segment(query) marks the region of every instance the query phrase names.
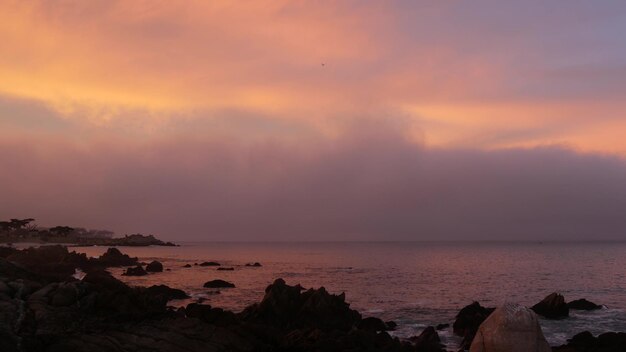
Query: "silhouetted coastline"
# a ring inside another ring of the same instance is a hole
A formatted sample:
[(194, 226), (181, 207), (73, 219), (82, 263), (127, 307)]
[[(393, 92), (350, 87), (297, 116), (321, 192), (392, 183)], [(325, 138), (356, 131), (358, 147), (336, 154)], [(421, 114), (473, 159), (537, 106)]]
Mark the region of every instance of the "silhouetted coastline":
[[(268, 286), (262, 300), (237, 313), (197, 303), (178, 308), (168, 307), (168, 300), (188, 298), (184, 291), (162, 285), (147, 287), (131, 287), (118, 280), (105, 270), (110, 267), (161, 267), (155, 262), (144, 264), (112, 247), (98, 258), (90, 258), (61, 246), (46, 246), (21, 250), (0, 246), (0, 303), (3, 313), (0, 317), (0, 347), (2, 351), (127, 351), (145, 350), (166, 351), (407, 351), (426, 352), (445, 351), (435, 328), (428, 327), (419, 335), (406, 340), (393, 337), (388, 331), (396, 328), (396, 323), (383, 321), (375, 317), (364, 317), (345, 302), (345, 295), (330, 294), (323, 288), (306, 290), (299, 285), (291, 286), (279, 278)], [(608, 333), (595, 338), (586, 332), (575, 336), (570, 345), (558, 347), (553, 350), (570, 352), (587, 351), (624, 351), (626, 334)], [(475, 303), (460, 310), (454, 323), (454, 332), (466, 339), (464, 345), (467, 349), (482, 323), (488, 320), (494, 310)], [(558, 295), (550, 295), (542, 302), (544, 311), (570, 309)], [(575, 307), (594, 309), (597, 305), (591, 302), (573, 301)], [(513, 308), (533, 317), (527, 308)]]

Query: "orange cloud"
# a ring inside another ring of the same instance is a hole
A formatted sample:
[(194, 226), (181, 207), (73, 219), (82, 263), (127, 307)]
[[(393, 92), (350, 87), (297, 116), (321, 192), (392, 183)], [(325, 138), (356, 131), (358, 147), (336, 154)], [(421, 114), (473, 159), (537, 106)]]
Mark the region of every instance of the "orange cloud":
[[(495, 17), (468, 5), (440, 3), (404, 4), (353, 2), (296, 2), (279, 1), (221, 2), (190, 1), (183, 4), (151, 1), (102, 1), (57, 3), (9, 1), (0, 6), (0, 95), (43, 102), (67, 118), (96, 124), (123, 124), (124, 120), (140, 118), (153, 121), (182, 118), (206, 119), (231, 117), (230, 111), (243, 111), (270, 120), (296, 121), (331, 135), (342, 129), (338, 119), (378, 116), (410, 120), (408, 133), (416, 139), (424, 134), (429, 145), (473, 147), (489, 149), (559, 143), (583, 149), (626, 153), (626, 144), (612, 135), (625, 107), (623, 95), (626, 88), (609, 78), (615, 74), (583, 69), (561, 69), (583, 55), (574, 55), (586, 43), (565, 41), (538, 9), (511, 8)], [(569, 30), (587, 34), (587, 30), (571, 19), (561, 18), (558, 26), (570, 23)], [(533, 16), (534, 26), (518, 29), (528, 19), (523, 16)]]

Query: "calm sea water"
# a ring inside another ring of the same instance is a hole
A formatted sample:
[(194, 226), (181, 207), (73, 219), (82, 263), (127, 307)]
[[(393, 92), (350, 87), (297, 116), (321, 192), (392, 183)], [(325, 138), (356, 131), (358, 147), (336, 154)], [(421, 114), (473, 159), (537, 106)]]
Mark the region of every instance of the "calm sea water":
[[(554, 345), (560, 344), (576, 333), (587, 329), (595, 334), (610, 331), (626, 331), (626, 243), (184, 243), (179, 247), (122, 247), (122, 251), (143, 261), (160, 260), (169, 271), (142, 277), (123, 277), (121, 269), (113, 269), (114, 274), (131, 285), (145, 286), (163, 284), (185, 290), (196, 300), (202, 298), (213, 306), (238, 311), (262, 298), (265, 287), (277, 278), (283, 278), (290, 284), (300, 284), (307, 288), (323, 286), (333, 293), (345, 292), (348, 302), (365, 316), (374, 316), (395, 321), (400, 325), (395, 335), (403, 337), (419, 334), (424, 327), (441, 323), (452, 323), (459, 309), (475, 300), (486, 306), (496, 306), (508, 301), (531, 306), (553, 291), (563, 293), (567, 300), (585, 298), (609, 308), (590, 312), (573, 312), (570, 318), (559, 321), (542, 320), (541, 324), (548, 341)], [(210, 290), (202, 287), (203, 283), (213, 279), (223, 279), (237, 284), (235, 289)], [(234, 267), (235, 271), (217, 271), (215, 267), (182, 268), (184, 264), (195, 264), (203, 261), (218, 261), (224, 266)], [(105, 247), (73, 248), (90, 256), (98, 256), (105, 251)], [(459, 343), (449, 329), (440, 333), (443, 340), (452, 348)], [(261, 262), (263, 267), (244, 267), (248, 262)], [(175, 302), (172, 305), (184, 305), (189, 301)]]

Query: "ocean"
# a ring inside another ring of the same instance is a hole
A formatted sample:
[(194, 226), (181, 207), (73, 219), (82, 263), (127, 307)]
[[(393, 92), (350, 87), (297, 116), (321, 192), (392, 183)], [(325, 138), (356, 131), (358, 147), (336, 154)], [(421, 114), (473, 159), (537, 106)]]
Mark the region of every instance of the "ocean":
[[(505, 302), (516, 302), (530, 307), (552, 292), (561, 292), (568, 301), (584, 298), (607, 307), (596, 311), (572, 311), (567, 319), (555, 321), (541, 319), (542, 330), (551, 345), (559, 345), (578, 332), (588, 330), (595, 334), (611, 331), (626, 331), (626, 243), (578, 243), (442, 242), (303, 242), (297, 243), (181, 243), (181, 247), (120, 247), (121, 251), (144, 261), (160, 260), (168, 271), (141, 277), (122, 277), (123, 268), (111, 268), (114, 275), (131, 285), (146, 286), (161, 284), (184, 290), (193, 297), (189, 300), (169, 302), (175, 306), (199, 300), (216, 307), (237, 311), (262, 299), (265, 287), (277, 278), (283, 278), (290, 285), (300, 284), (306, 288), (324, 287), (332, 293), (345, 292), (347, 302), (365, 317), (373, 316), (399, 323), (394, 335), (404, 338), (419, 334), (427, 326), (453, 322), (456, 313), (466, 305), (478, 300), (483, 306), (498, 306)], [(221, 279), (234, 283), (236, 288), (215, 290), (203, 288), (203, 283), (215, 279)], [(460, 341), (449, 328), (439, 332), (442, 339), (450, 348), (456, 347)], [(214, 267), (200, 267), (192, 264), (215, 260), (225, 267), (233, 267), (234, 271), (219, 271)], [(71, 249), (98, 257), (107, 247), (77, 247)], [(260, 262), (262, 267), (246, 267), (245, 263)], [(184, 264), (191, 264), (192, 268), (183, 268)]]

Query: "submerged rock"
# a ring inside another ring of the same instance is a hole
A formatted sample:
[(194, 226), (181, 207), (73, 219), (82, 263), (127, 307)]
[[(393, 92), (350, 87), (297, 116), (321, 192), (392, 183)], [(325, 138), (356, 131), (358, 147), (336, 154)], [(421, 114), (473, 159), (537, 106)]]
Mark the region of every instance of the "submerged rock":
[(550, 352), (551, 349), (544, 336), (540, 327), (537, 315), (531, 310), (525, 307), (515, 304), (508, 303), (494, 311), (480, 326), (470, 348), (470, 352)]
[(200, 266), (204, 266), (202, 267), (209, 266), (219, 266), (222, 264), (215, 262), (210, 261), (208, 262), (203, 262), (198, 265)]
[(259, 267), (263, 266), (258, 262), (255, 262), (253, 263), (248, 263), (244, 265), (247, 267)]
[(153, 261), (148, 264), (147, 265), (145, 269), (148, 272), (162, 272), (163, 270), (163, 264), (158, 261)]
[(534, 311), (538, 314), (548, 319), (561, 319), (565, 318), (569, 316), (569, 310), (568, 306), (565, 302), (564, 297), (560, 294), (556, 293), (552, 293), (531, 308)]
[(218, 267), (217, 270), (220, 271), (234, 271), (234, 268), (232, 267)]
[(595, 310), (600, 309), (603, 307), (600, 305), (598, 305), (585, 299), (579, 299), (567, 303), (568, 308), (572, 310)]
[(186, 264), (182, 266), (185, 268), (189, 268), (193, 266), (190, 264)]
[(235, 286), (234, 284), (220, 279), (215, 279), (217, 280), (213, 280), (206, 282), (203, 286), (203, 287), (208, 288), (234, 288)]

